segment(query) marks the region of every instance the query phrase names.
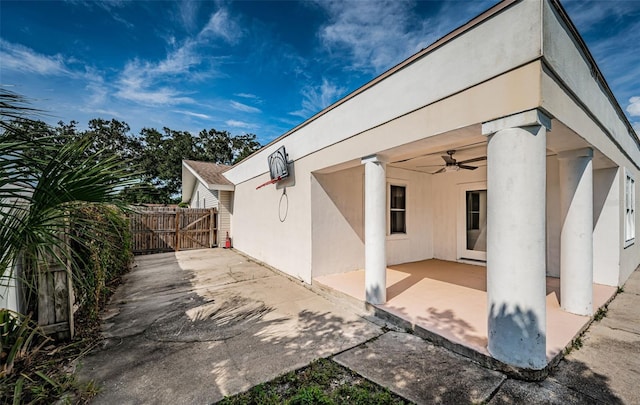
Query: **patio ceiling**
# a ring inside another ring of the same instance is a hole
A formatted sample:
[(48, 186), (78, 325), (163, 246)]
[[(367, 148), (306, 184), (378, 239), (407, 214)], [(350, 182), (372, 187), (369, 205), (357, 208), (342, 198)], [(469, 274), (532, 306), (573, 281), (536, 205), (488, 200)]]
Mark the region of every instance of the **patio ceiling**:
[[(461, 128), (442, 134), (426, 138), (416, 142), (399, 146), (379, 153), (387, 158), (390, 166), (427, 173), (432, 173), (444, 166), (444, 161), (441, 156), (446, 155), (448, 150), (455, 150), (454, 158), (458, 161), (462, 161), (487, 156), (487, 137), (481, 134), (481, 123), (466, 127)], [(562, 151), (591, 147), (586, 141), (559, 121), (553, 119), (552, 130), (547, 135), (547, 156), (553, 156)], [(616, 166), (610, 159), (594, 148), (593, 168), (598, 169), (607, 168)], [(486, 167), (486, 161), (468, 163), (472, 166)]]
[[(397, 146), (393, 148), (381, 151), (377, 154), (387, 161), (389, 166), (426, 173), (433, 173), (445, 165), (441, 156), (446, 155), (448, 150), (456, 150), (454, 157), (457, 161), (461, 161), (487, 156), (487, 137), (482, 134), (482, 124), (478, 123), (436, 135), (426, 137), (417, 141)], [(559, 152), (590, 147), (594, 149), (593, 170), (616, 167), (612, 161), (569, 128), (560, 121), (553, 119), (552, 124), (552, 130), (547, 133), (547, 156), (554, 156)], [(317, 170), (316, 173), (330, 173), (361, 165), (360, 159), (354, 159), (349, 161)], [(470, 162), (471, 166), (486, 167), (487, 161)]]

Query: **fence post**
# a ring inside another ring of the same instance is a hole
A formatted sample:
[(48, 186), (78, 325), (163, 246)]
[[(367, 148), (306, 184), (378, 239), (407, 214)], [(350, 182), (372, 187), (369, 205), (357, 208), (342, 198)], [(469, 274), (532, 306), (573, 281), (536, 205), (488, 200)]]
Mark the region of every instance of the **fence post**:
[(209, 246), (211, 249), (214, 245), (214, 220), (215, 210), (212, 208), (209, 213), (210, 217), (209, 224), (210, 222), (210, 230), (209, 235), (210, 233), (209, 242)]
[(175, 212), (175, 233), (176, 237), (175, 246), (175, 252), (179, 251), (180, 247), (180, 212), (178, 207)]

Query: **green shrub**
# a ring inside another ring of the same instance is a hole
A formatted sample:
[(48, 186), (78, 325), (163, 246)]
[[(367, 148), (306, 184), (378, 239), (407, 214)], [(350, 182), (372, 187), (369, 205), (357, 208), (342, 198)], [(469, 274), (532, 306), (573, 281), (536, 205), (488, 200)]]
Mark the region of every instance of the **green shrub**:
[(86, 242), (82, 243), (72, 242), (73, 257), (76, 262), (74, 269), (74, 289), (76, 301), (83, 313), (95, 320), (102, 305), (111, 293), (110, 286), (121, 276), (128, 271), (133, 258), (132, 249), (132, 237), (127, 219), (123, 212), (114, 207), (107, 206), (87, 205), (72, 213), (72, 219), (71, 230), (74, 240)]

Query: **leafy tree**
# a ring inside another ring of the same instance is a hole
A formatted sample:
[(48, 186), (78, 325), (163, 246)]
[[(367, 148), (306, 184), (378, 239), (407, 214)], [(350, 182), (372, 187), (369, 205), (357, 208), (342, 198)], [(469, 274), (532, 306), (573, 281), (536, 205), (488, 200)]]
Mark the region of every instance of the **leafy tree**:
[[(69, 142), (83, 142), (83, 157), (93, 156), (102, 159), (106, 156), (111, 156), (120, 163), (118, 170), (127, 172), (136, 180), (121, 189), (120, 197), (130, 203), (178, 203), (181, 189), (181, 160), (196, 160), (229, 165), (235, 164), (261, 147), (254, 134), (232, 135), (227, 131), (220, 131), (215, 129), (203, 130), (195, 136), (186, 131), (177, 131), (165, 127), (160, 131), (154, 128), (143, 128), (137, 137), (131, 134), (129, 125), (122, 121), (97, 118), (89, 121), (87, 130), (79, 130), (77, 121), (66, 122), (61, 121), (53, 128), (39, 120), (27, 119), (19, 113), (25, 111), (18, 108), (10, 115), (12, 131), (20, 133), (23, 141), (31, 143), (47, 143), (50, 148), (63, 146)], [(23, 155), (32, 158), (32, 165), (37, 160), (36, 155), (42, 153), (36, 148), (24, 148)]]
[[(165, 127), (162, 132), (152, 128), (144, 128), (140, 134), (141, 151), (139, 164), (143, 174), (143, 181), (138, 185), (126, 191), (128, 198), (133, 198), (139, 201), (152, 198), (153, 202), (169, 203), (178, 201), (179, 194), (181, 190), (182, 160), (197, 160), (230, 165), (236, 163), (261, 147), (254, 134), (234, 136), (227, 131), (219, 131), (214, 129), (203, 130), (195, 137), (186, 131), (175, 131)], [(153, 192), (150, 195), (144, 192)]]
[(124, 122), (113, 119), (109, 121), (100, 118), (90, 120), (88, 124), (88, 130), (80, 134), (80, 136), (88, 136), (91, 140), (91, 144), (88, 150), (91, 153), (97, 153), (102, 151), (119, 156), (123, 161), (131, 162), (139, 158), (142, 152), (142, 146), (138, 140), (130, 133), (130, 127)]
[(234, 164), (239, 162), (255, 152), (256, 151), (261, 148), (261, 144), (257, 140), (255, 134), (245, 134), (233, 138), (233, 147), (236, 152), (233, 162)]

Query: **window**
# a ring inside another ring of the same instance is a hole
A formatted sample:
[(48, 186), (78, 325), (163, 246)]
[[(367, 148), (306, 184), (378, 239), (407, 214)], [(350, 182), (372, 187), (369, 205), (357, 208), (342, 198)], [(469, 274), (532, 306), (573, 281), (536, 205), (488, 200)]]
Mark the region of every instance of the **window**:
[(625, 170), (625, 219), (625, 247), (633, 244), (635, 237), (635, 181), (630, 172)]
[(480, 193), (477, 191), (467, 191), (467, 230), (480, 230)]
[(457, 252), (457, 259), (464, 261), (469, 260), (476, 264), (486, 263), (487, 237), (487, 185), (485, 181), (479, 182), (458, 183), (458, 194), (456, 214), (456, 230)]
[(390, 234), (402, 234), (406, 233), (406, 187), (391, 185), (390, 188)]
[(466, 249), (469, 250), (486, 252), (486, 222), (487, 194), (486, 190), (474, 190), (466, 192)]

